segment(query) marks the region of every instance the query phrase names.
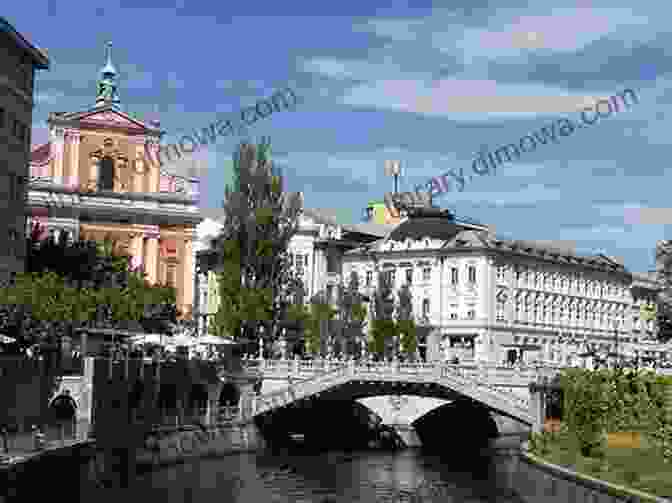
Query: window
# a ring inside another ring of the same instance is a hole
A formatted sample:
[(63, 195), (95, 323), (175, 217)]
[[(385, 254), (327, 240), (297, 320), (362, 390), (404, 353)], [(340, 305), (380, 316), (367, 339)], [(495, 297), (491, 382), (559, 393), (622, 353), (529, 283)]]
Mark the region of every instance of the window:
[(411, 268), (407, 268), (405, 272), (406, 277), (406, 281), (409, 285), (412, 284), (413, 276), (413, 269)]
[(369, 271), (366, 272), (366, 286), (368, 287), (372, 285), (373, 272), (369, 270)]
[(333, 285), (327, 285), (326, 290), (326, 302), (331, 305), (333, 293)]
[(337, 273), (339, 272), (338, 267), (338, 259), (336, 254), (334, 250), (329, 250), (327, 254), (327, 273)]
[(450, 319), (453, 320), (457, 320), (458, 316), (457, 313), (451, 313), (450, 315)]
[(467, 312), (467, 318), (472, 320), (475, 319), (475, 310), (472, 309)]
[(388, 272), (388, 276), (389, 282), (391, 287), (394, 287), (396, 278), (396, 269), (392, 269)]
[(98, 187), (99, 190), (114, 190), (114, 162), (112, 158), (106, 155), (100, 162), (99, 176)]
[(422, 308), (422, 312), (425, 317), (429, 315), (430, 307), (430, 300), (428, 299), (423, 299)]
[(425, 268), (423, 268), (423, 281), (430, 281), (431, 277), (431, 268), (427, 267)]
[(458, 270), (456, 267), (452, 267), (451, 270), (451, 284), (453, 285), (457, 285), (458, 283)]
[(469, 283), (474, 284), (476, 283), (476, 267), (474, 266), (469, 266), (468, 271), (468, 279)]
[(498, 265), (496, 274), (497, 276), (497, 281), (504, 281), (505, 277), (505, 267), (503, 266), (499, 266)]
[(502, 300), (497, 302), (496, 321), (505, 321), (505, 304)]
[(5, 116), (4, 109), (0, 108), (0, 128), (4, 128), (5, 124)]

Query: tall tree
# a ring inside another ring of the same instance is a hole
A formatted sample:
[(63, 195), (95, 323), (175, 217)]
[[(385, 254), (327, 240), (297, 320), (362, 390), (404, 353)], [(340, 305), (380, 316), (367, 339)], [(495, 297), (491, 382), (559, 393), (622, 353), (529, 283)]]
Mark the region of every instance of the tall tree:
[(415, 355), (417, 348), (417, 329), (413, 315), (413, 308), (412, 293), (408, 284), (404, 284), (398, 293), (397, 322), (397, 329), (400, 339), (400, 351), (411, 361), (415, 360)]
[(369, 350), (377, 358), (385, 358), (391, 356), (392, 350), (392, 342), (397, 333), (396, 324), (393, 318), (395, 307), (391, 284), (389, 276), (383, 272), (379, 272), (378, 277), (378, 285), (372, 300), (372, 318), (370, 330)]
[(349, 278), (349, 282), (347, 286), (339, 285), (338, 292), (338, 310), (340, 337), (339, 344), (343, 353), (350, 354), (355, 354), (357, 348), (360, 341), (362, 330), (365, 323), (367, 312), (363, 296), (360, 292), (360, 285), (359, 276), (356, 271), (352, 271)]
[[(241, 319), (241, 332), (244, 339), (253, 340), (257, 337), (259, 327), (263, 326), (267, 335), (275, 340), (279, 321), (283, 316), (297, 282), (289, 281), (291, 274), (287, 250), (290, 240), (298, 229), (298, 218), (303, 206), (300, 194), (284, 193), (282, 178), (272, 176), (272, 165), (269, 157), (270, 143), (266, 140), (258, 146), (246, 143), (240, 144), (235, 155), (237, 160), (240, 184), (238, 192), (226, 187), (224, 204), (225, 216), (223, 229), (217, 241), (220, 252), (220, 267), (226, 267), (225, 262), (232, 254), (237, 257), (232, 266), (231, 274), (240, 284), (243, 299), (254, 299), (251, 311), (244, 306), (238, 306), (236, 311), (248, 317)], [(241, 304), (242, 300), (224, 299), (228, 292), (224, 291), (219, 293), (223, 306)], [(261, 311), (266, 312), (265, 316), (256, 316)]]

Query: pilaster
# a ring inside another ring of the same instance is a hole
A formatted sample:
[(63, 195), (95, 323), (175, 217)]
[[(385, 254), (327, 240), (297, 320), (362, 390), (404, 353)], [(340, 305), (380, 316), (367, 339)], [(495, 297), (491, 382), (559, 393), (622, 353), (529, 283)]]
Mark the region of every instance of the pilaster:
[[(159, 192), (160, 184), (160, 165), (156, 162), (148, 163), (147, 168), (148, 188), (147, 192), (154, 193)], [(152, 158), (158, 159), (158, 154), (159, 146), (154, 143), (148, 143), (147, 149), (151, 154)]]
[(154, 230), (156, 231), (146, 230), (144, 236), (147, 242), (146, 251), (146, 255), (144, 259), (144, 264), (146, 264), (145, 272), (146, 272), (148, 281), (152, 284), (156, 284), (158, 277), (158, 269), (159, 247), (158, 239), (159, 237), (158, 229)]
[(130, 234), (131, 241), (131, 245), (130, 250), (133, 261), (133, 266), (136, 267), (142, 266), (144, 262), (143, 251), (143, 235), (139, 233)]
[(51, 140), (53, 148), (54, 158), (54, 170), (53, 175), (54, 183), (59, 184), (63, 184), (63, 168), (64, 146), (65, 137), (64, 136), (64, 130), (61, 128), (56, 128), (51, 131)]
[(65, 170), (65, 184), (69, 187), (77, 187), (79, 184), (79, 158), (81, 139), (81, 135), (79, 131), (68, 131), (66, 139), (69, 145), (70, 156), (68, 165)]
[(132, 191), (136, 193), (140, 193), (144, 191), (144, 181), (147, 175), (147, 171), (144, 159), (145, 152), (144, 145), (144, 140), (135, 142), (135, 148), (134, 169), (132, 177)]
[(182, 282), (182, 294), (183, 312), (186, 316), (193, 308), (193, 284), (194, 272), (193, 249), (193, 236), (190, 230), (185, 230), (185, 234), (183, 244), (182, 277), (181, 284)]

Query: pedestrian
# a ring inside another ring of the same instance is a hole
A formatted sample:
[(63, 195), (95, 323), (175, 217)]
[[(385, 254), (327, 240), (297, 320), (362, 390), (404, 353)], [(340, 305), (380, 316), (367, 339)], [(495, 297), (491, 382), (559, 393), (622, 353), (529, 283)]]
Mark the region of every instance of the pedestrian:
[(66, 436), (74, 436), (74, 428), (76, 417), (76, 411), (77, 407), (76, 403), (70, 394), (70, 390), (64, 389), (63, 393), (54, 398), (50, 406), (53, 410), (55, 416), (60, 438), (62, 439)]

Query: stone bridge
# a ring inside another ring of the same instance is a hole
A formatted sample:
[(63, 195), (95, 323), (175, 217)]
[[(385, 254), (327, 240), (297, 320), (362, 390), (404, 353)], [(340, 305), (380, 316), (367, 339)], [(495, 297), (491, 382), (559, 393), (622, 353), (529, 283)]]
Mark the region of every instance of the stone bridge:
[(277, 389), (254, 396), (248, 395), (241, 404), (243, 418), (250, 420), (256, 417), (313, 397), (327, 397), (342, 400), (353, 400), (382, 395), (411, 395), (436, 398), (451, 401), (467, 398), (488, 408), (492, 413), (509, 418), (536, 431), (540, 429), (543, 422), (543, 402), (537, 393), (530, 395), (529, 384), (554, 375), (558, 372), (557, 368), (514, 369), (484, 365), (478, 366), (455, 365), (444, 363), (370, 363), (327, 361), (296, 361), (268, 360), (255, 363), (248, 362), (248, 367), (256, 366), (265, 379), (274, 379), (279, 383), (290, 378), (293, 383), (281, 385)]

